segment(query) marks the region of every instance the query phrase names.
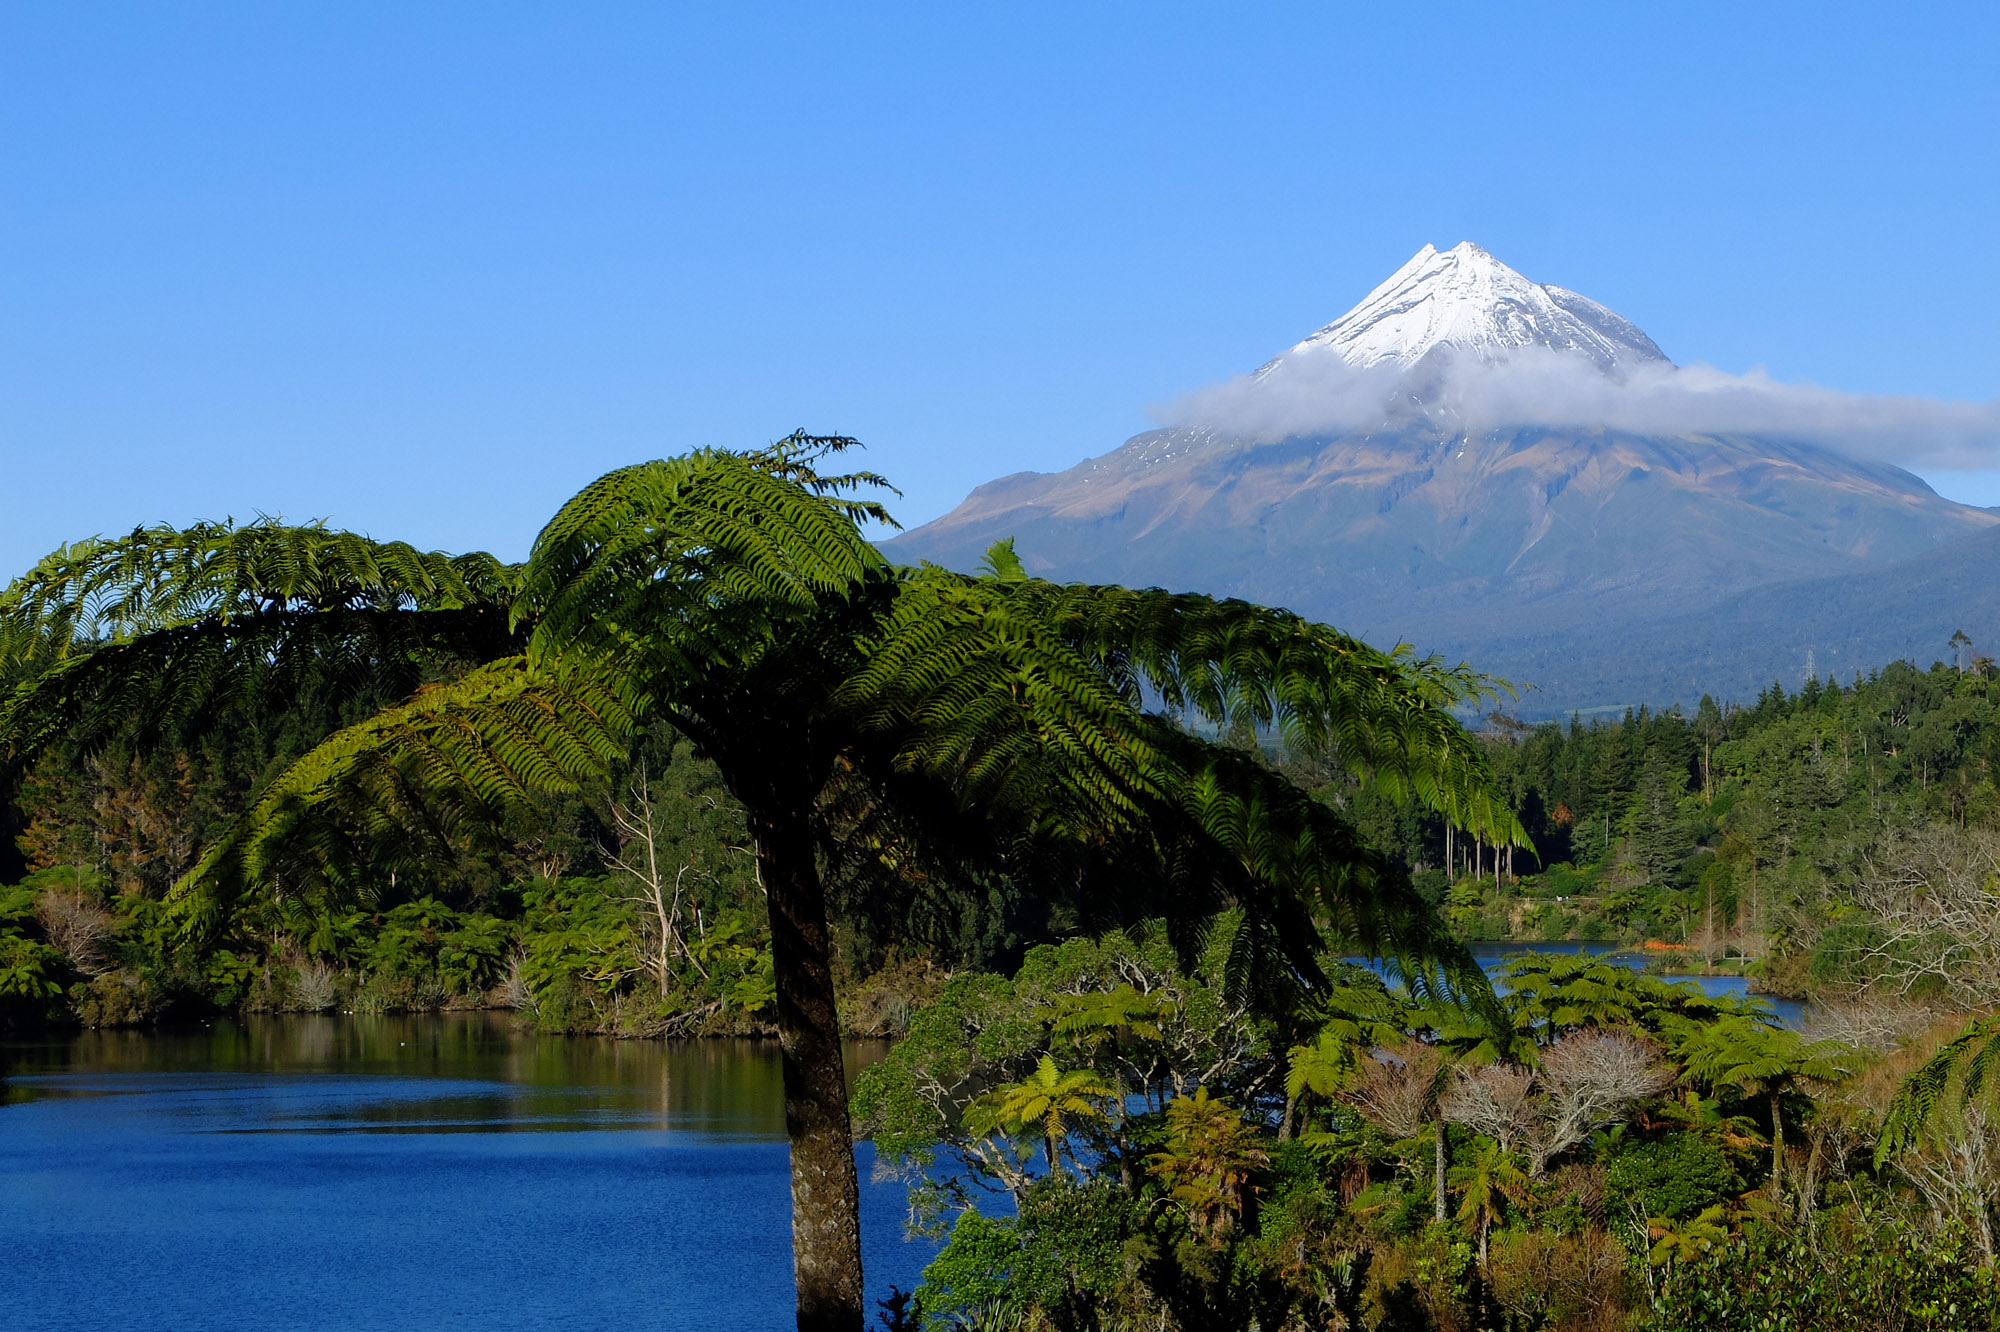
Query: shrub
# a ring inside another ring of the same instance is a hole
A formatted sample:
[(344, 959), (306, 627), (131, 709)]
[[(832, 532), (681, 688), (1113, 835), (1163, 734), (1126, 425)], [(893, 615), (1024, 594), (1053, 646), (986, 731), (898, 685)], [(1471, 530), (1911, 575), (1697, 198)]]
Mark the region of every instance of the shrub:
[(914, 1298), (930, 1327), (948, 1327), (956, 1317), (970, 1317), (1005, 1300), (1021, 1246), (1013, 1219), (991, 1219), (972, 1209), (961, 1214), (946, 1245), (924, 1270)]
[(164, 1005), (158, 992), (137, 973), (121, 971), (99, 975), (72, 987), (69, 997), (77, 1020), (85, 1027), (97, 1028), (138, 1025), (152, 1020)]
[(38, 941), (18, 936), (0, 936), (0, 999), (23, 999), (36, 1002), (52, 999), (62, 993), (59, 978), (66, 970), (65, 960), (59, 951)]
[(1620, 1155), (1610, 1164), (1605, 1181), (1613, 1195), (1636, 1199), (1647, 1218), (1662, 1217), (1678, 1219), (1689, 1216), (1738, 1190), (1740, 1181), (1720, 1150), (1694, 1133), (1680, 1132), (1656, 1141), (1644, 1142)]
[(1494, 1300), (1516, 1315), (1537, 1315), (1549, 1325), (1562, 1328), (1624, 1327), (1624, 1311), (1638, 1297), (1628, 1273), (1628, 1255), (1624, 1247), (1604, 1231), (1593, 1226), (1563, 1237), (1543, 1231), (1504, 1230), (1494, 1236), (1486, 1275)]
[(1707, 1332), (1723, 1328), (1844, 1329), (1848, 1332), (1989, 1332), (2000, 1327), (2000, 1293), (1991, 1266), (1981, 1270), (1961, 1236), (1927, 1237), (1898, 1221), (1876, 1223), (1864, 1216), (1856, 1226), (1827, 1228), (1810, 1239), (1760, 1229), (1700, 1259), (1671, 1265), (1660, 1289), (1649, 1332)]
[(92, 977), (102, 975), (114, 966), (111, 956), (118, 925), (116, 917), (106, 910), (94, 892), (81, 888), (69, 891), (51, 888), (41, 893), (34, 902), (34, 914), (50, 944), (63, 954), (77, 972)]
[(1022, 1195), (1018, 1228), (1021, 1246), (1011, 1281), (1016, 1302), (1039, 1309), (1059, 1327), (1089, 1328), (1101, 1321), (1102, 1313), (1117, 1302), (1126, 1283), (1126, 1244), (1141, 1228), (1140, 1204), (1114, 1179), (1101, 1178), (1080, 1184), (1066, 1175), (1055, 1175), (1037, 1182)]
[(336, 981), (337, 973), (330, 964), (319, 960), (306, 960), (295, 966), (294, 995), (297, 1008), (307, 1012), (322, 1012), (334, 1007), (337, 999)]

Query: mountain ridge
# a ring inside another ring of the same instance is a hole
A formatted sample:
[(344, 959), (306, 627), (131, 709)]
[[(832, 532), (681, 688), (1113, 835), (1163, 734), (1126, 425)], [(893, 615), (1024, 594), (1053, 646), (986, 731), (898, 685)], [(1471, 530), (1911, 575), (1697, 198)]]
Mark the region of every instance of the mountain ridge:
[[(971, 569), (992, 541), (1011, 536), (1027, 568), (1046, 577), (1194, 589), (1282, 605), (1375, 641), (1406, 641), (1505, 675), (1562, 657), (1540, 699), (1551, 712), (1688, 698), (1630, 699), (1630, 671), (1588, 667), (1641, 639), (1672, 655), (1649, 626), (1680, 622), (1758, 590), (1906, 565), (2000, 525), (2000, 514), (1945, 500), (1913, 474), (1799, 439), (1732, 433), (1657, 433), (1606, 426), (1472, 424), (1454, 411), (1448, 389), (1454, 366), (1475, 361), (1484, 375), (1516, 374), (1517, 357), (1555, 359), (1596, 381), (1675, 371), (1648, 336), (1605, 306), (1525, 278), (1468, 242), (1443, 253), (1428, 246), (1342, 317), (1265, 364), (1245, 391), (1260, 392), (1274, 365), (1330, 357), (1392, 390), (1368, 425), (1257, 434), (1199, 422), (1142, 432), (1110, 452), (1059, 473), (1016, 473), (979, 486), (952, 512), (884, 544), (889, 554)], [(1770, 655), (1744, 624), (1732, 619), (1747, 664)]]

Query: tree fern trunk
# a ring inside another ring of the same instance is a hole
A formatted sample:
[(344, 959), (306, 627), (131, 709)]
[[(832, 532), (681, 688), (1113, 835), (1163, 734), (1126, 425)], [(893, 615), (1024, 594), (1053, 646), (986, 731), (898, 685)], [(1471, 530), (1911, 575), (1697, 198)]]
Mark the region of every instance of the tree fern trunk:
[(1772, 1178), (1775, 1197), (1782, 1199), (1784, 1192), (1783, 1170), (1784, 1166), (1784, 1142), (1781, 1101), (1778, 1093), (1774, 1090), (1769, 1097), (1770, 1107), (1773, 1123), (1773, 1157)]
[(750, 821), (770, 917), (791, 1174), (794, 1264), (799, 1332), (861, 1332), (864, 1321), (857, 1178), (831, 968), (824, 892), (807, 823), (801, 814), (762, 816), (752, 810)]
[(1434, 1220), (1441, 1225), (1447, 1218), (1447, 1184), (1449, 1164), (1447, 1129), (1446, 1122), (1441, 1111), (1435, 1119), (1434, 1166), (1435, 1179), (1434, 1190)]

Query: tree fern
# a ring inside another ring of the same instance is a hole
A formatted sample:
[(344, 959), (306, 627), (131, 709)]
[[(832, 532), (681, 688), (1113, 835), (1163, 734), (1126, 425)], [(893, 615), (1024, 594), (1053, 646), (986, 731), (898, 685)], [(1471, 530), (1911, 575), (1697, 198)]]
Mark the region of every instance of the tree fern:
[(1922, 1065), (1903, 1079), (1890, 1103), (1876, 1149), (1875, 1160), (1878, 1167), (1896, 1153), (1913, 1148), (1942, 1117), (1991, 1093), (1993, 1069), (2000, 1064), (2000, 1014), (1975, 1020)]
[(1524, 841), (1478, 750), (1450, 711), (1482, 698), (1490, 684), (1465, 669), (1371, 648), (1326, 626), (1239, 601), (1029, 579), (1008, 547), (995, 548), (983, 577), (890, 566), (860, 526), (888, 520), (868, 472), (826, 476), (818, 465), (852, 441), (799, 434), (749, 454), (706, 450), (611, 471), (561, 506), (519, 570), (481, 556), (453, 558), (330, 531), (268, 523), (149, 530), (61, 550), (0, 597), (0, 663), (26, 677), (0, 706), (0, 742), (26, 753), (62, 732), (157, 733), (258, 689), (281, 693), (303, 679), (409, 697), (327, 740), (275, 779), (174, 890), (173, 910), (190, 933), (213, 933), (253, 888), (296, 901), (365, 900), (381, 871), (460, 856), (533, 798), (605, 774), (636, 725), (669, 720), (713, 761), (748, 815), (770, 908), (795, 1178), (795, 1247), (801, 1326), (858, 1328), (860, 1302), (854, 1180), (827, 947), (824, 872), (941, 895), (992, 876), (1063, 897), (1089, 926), (1162, 915), (1185, 952), (1226, 919), (1230, 985), (1319, 985), (1316, 951), (1328, 941), (1388, 956), (1421, 990), (1492, 1003), (1483, 975), (1393, 865), (1368, 847), (1345, 818), (1251, 756), (1190, 734), (1181, 719), (1269, 728), (1498, 843)]

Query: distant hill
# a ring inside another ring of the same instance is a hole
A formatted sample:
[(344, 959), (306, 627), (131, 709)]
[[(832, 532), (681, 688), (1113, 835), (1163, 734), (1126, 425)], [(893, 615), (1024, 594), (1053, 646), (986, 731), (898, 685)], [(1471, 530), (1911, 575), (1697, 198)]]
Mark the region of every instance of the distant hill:
[(2000, 547), (2000, 514), (1944, 500), (1912, 474), (1795, 440), (1580, 426), (1477, 426), (1458, 414), (1447, 376), (1459, 359), (1502, 368), (1529, 353), (1608, 379), (1672, 368), (1644, 332), (1586, 297), (1535, 284), (1468, 244), (1444, 253), (1427, 248), (1355, 309), (1251, 376), (1249, 392), (1317, 356), (1394, 386), (1385, 408), (1363, 427), (1242, 433), (1200, 423), (1149, 432), (1062, 474), (1022, 473), (983, 485), (950, 513), (885, 545), (891, 555), (971, 569), (992, 541), (1012, 536), (1026, 565), (1043, 576), (1200, 590), (1284, 605), (1382, 643), (1404, 640), (1536, 686), (1521, 707), (1537, 714), (1754, 694), (1776, 677), (1802, 681), (1808, 648), (1821, 671), (1873, 667), (1899, 654), (1938, 655), (1955, 627), (1978, 637), (1979, 607), (1991, 600), (1976, 573)]

